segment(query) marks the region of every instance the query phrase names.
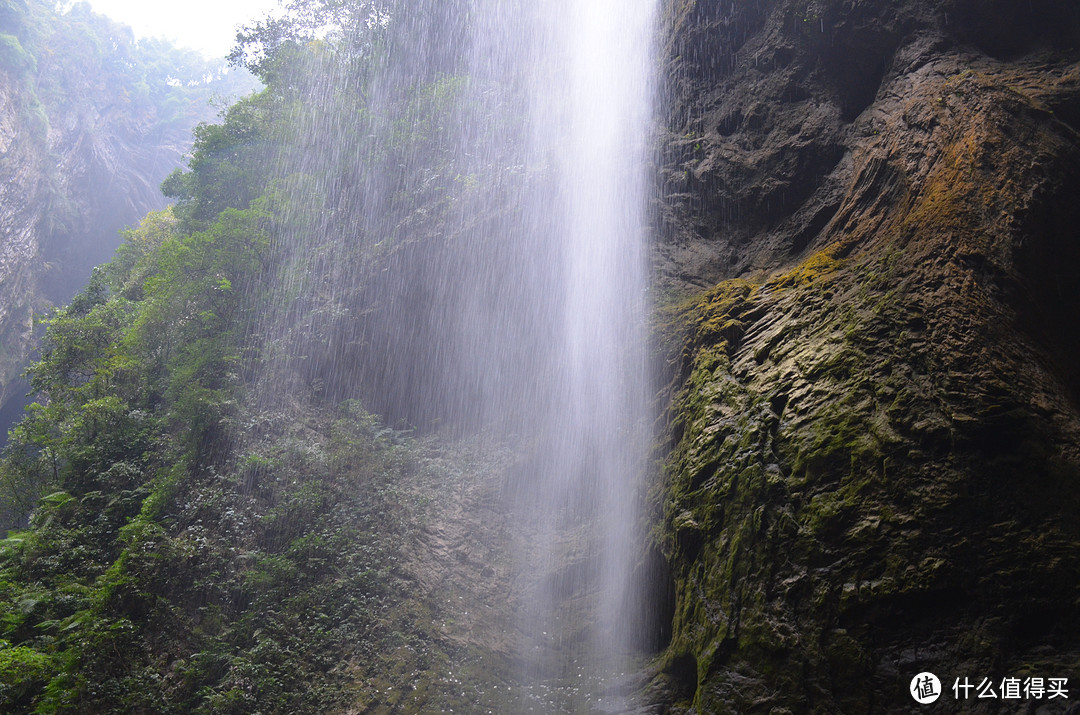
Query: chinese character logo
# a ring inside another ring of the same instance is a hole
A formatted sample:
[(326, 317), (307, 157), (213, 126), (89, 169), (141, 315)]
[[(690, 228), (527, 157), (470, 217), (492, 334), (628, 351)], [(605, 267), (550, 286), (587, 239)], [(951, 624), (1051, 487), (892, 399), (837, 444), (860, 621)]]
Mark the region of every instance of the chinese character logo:
[(939, 680), (933, 673), (927, 672), (922, 672), (914, 677), (911, 682), (910, 689), (913, 698), (920, 704), (929, 704), (934, 702), (941, 696), (941, 685)]

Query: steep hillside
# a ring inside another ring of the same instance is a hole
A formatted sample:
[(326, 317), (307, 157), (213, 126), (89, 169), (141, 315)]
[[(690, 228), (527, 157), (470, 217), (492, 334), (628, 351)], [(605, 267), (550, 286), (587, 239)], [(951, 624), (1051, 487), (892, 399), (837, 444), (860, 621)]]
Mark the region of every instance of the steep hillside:
[(20, 411), (27, 386), (18, 378), (33, 348), (32, 315), (69, 300), (88, 279), (91, 267), (107, 260), (120, 243), (119, 230), (136, 223), (149, 210), (163, 208), (165, 201), (157, 186), (181, 163), (191, 144), (191, 130), (198, 122), (212, 119), (218, 111), (210, 105), (210, 98), (251, 91), (255, 81), (238, 73), (221, 75), (221, 65), (153, 40), (135, 43), (130, 30), (90, 11), (84, 3), (61, 15), (51, 2), (7, 2), (0, 10), (0, 434), (4, 435)]
[[(418, 256), (459, 257), (476, 247), (456, 227), (460, 195), (477, 196), (482, 174), (454, 146), (457, 124), (444, 119), (457, 108), (486, 107), (482, 89), (425, 62), (397, 62), (385, 76), (372, 72), (391, 52), (366, 53), (380, 39), (405, 56), (435, 46), (406, 23), (388, 28), (353, 21), (320, 43), (290, 27), (272, 52), (258, 56), (268, 88), (231, 106), (218, 124), (199, 127), (189, 168), (164, 182), (177, 206), (147, 216), (83, 291), (51, 317), (32, 385), (41, 398), (16, 429), (0, 464), (3, 503), (19, 515), (33, 509), (28, 528), (0, 542), (0, 708), (13, 712), (313, 713), (487, 707), (500, 711), (519, 695), (503, 687), (511, 658), (519, 654), (512, 625), (507, 517), (498, 500), (514, 458), (498, 439), (419, 437), (366, 411), (358, 398), (419, 421), (448, 414), (445, 381), (459, 379), (455, 360), (438, 367), (431, 358), (440, 322), (419, 320), (440, 297), (458, 301), (461, 284), (431, 285), (436, 268), (417, 271)], [(409, 392), (379, 392), (363, 378), (380, 375)], [(377, 371), (390, 363), (401, 376)]]
[(777, 2), (747, 3), (674, 2), (668, 7), (669, 132), (663, 169), (658, 279), (671, 301), (657, 321), (673, 398), (667, 430), (671, 451), (660, 504), (678, 593), (666, 675), (680, 712), (906, 712), (910, 680), (920, 671), (935, 671), (948, 689), (958, 679), (1080, 676), (1077, 604), (1080, 567), (1080, 415), (1078, 397), (1080, 238), (1078, 234), (1080, 58), (1080, 17), (1071, 3)]

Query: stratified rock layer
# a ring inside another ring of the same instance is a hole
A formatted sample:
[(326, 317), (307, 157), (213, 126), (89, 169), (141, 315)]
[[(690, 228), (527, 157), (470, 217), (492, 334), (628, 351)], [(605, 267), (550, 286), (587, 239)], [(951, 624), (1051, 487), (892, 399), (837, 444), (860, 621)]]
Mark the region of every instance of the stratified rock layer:
[[(1080, 201), (1080, 33), (1076, 6), (1066, 2), (780, 2), (672, 2), (666, 11), (671, 97), (660, 215), (665, 237), (657, 249), (659, 281), (670, 301), (657, 322), (671, 376), (670, 453), (662, 503), (666, 547), (677, 585), (673, 635), (657, 684), (680, 712), (908, 712), (910, 679), (925, 669), (940, 675), (948, 694), (955, 679), (1080, 677), (1080, 532), (1075, 515), (1080, 504), (1080, 362)], [(1018, 701), (976, 700), (972, 691), (971, 711), (1016, 711)]]

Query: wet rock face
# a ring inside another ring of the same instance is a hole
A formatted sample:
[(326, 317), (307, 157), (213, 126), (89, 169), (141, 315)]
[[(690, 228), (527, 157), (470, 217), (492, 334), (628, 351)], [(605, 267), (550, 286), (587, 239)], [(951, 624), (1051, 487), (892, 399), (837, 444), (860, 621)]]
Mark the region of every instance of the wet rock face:
[(985, 3), (875, 2), (702, 2), (670, 0), (666, 13), (666, 108), (668, 132), (660, 165), (660, 223), (666, 239), (661, 250), (661, 274), (680, 287), (688, 283), (701, 287), (748, 270), (772, 267), (801, 254), (832, 218), (851, 178), (851, 152), (861, 144), (856, 120), (898, 76), (940, 52), (965, 50), (972, 56), (1008, 62), (1035, 51), (1066, 51), (1079, 33), (1076, 8), (1064, 2), (1002, 3), (992, 12)]
[(954, 678), (1080, 677), (1080, 628), (1075, 607), (1080, 594), (1080, 533), (1074, 516), (1080, 503), (1080, 279), (1080, 124), (1080, 27), (1073, 3), (673, 2), (668, 9), (669, 133), (665, 146), (657, 267), (670, 303), (657, 320), (671, 378), (670, 445), (663, 506), (666, 547), (676, 582), (675, 617), (663, 678), (679, 712), (907, 712), (911, 677), (927, 669), (951, 684)]

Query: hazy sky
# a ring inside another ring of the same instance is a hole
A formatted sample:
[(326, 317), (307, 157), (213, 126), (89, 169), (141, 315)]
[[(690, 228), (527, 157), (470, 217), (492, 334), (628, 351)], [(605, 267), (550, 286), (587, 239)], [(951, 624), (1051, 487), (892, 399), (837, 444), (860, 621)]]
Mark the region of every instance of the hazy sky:
[(261, 17), (278, 5), (277, 0), (186, 0), (165, 2), (161, 0), (88, 0), (95, 11), (132, 27), (137, 37), (165, 37), (178, 46), (199, 50), (209, 57), (223, 57), (230, 51), (235, 39), (236, 27)]

